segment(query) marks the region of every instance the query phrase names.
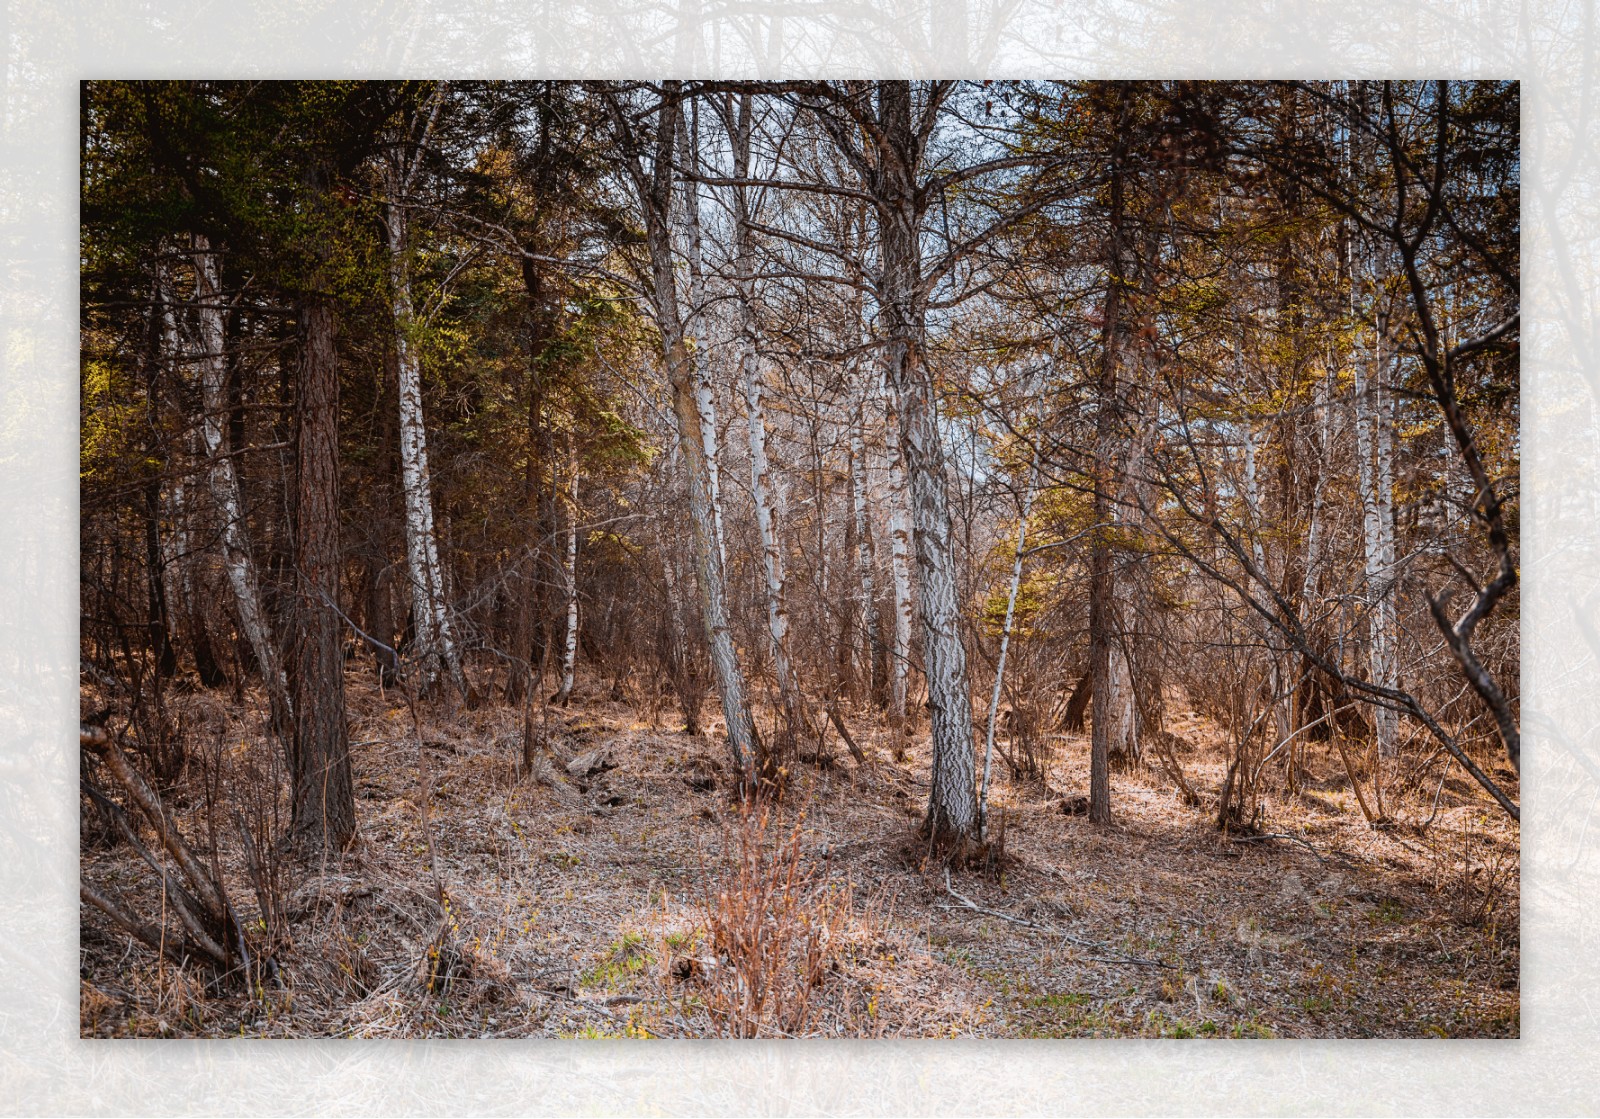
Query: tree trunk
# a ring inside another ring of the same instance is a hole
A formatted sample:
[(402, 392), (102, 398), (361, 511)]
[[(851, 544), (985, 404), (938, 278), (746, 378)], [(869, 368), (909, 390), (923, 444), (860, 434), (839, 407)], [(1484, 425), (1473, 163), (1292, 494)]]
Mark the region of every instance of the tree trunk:
[(575, 664), (578, 641), (579, 605), (576, 569), (578, 552), (579, 490), (579, 477), (577, 456), (569, 435), (569, 492), (565, 563), (563, 569), (566, 598), (566, 626), (562, 665), (561, 683), (551, 702), (563, 707), (568, 705), (575, 682)]
[(523, 497), (524, 535), (528, 542), (528, 554), (518, 562), (518, 570), (512, 584), (516, 595), (516, 612), (513, 627), (513, 649), (516, 659), (506, 685), (505, 697), (508, 704), (520, 705), (533, 695), (535, 668), (542, 659), (544, 645), (543, 626), (544, 581), (540, 576), (541, 560), (544, 554), (546, 536), (546, 491), (542, 481), (548, 433), (544, 420), (546, 365), (545, 349), (553, 325), (543, 277), (536, 262), (525, 256), (522, 265), (522, 275), (531, 319), (527, 379), (526, 457), (524, 466)]
[[(781, 532), (770, 481), (766, 447), (767, 435), (763, 398), (755, 301), (754, 261), (750, 243), (748, 200), (743, 186), (733, 188), (735, 227), (735, 273), (739, 299), (740, 325), (740, 377), (747, 413), (752, 493), (763, 554), (768, 628), (779, 694), (787, 728), (788, 748), (792, 750), (796, 739), (810, 736), (789, 654), (789, 622), (786, 601), (786, 577)], [(741, 96), (733, 136), (734, 178), (748, 178), (752, 119), (751, 96)]]
[(435, 530), (422, 395), (420, 362), (411, 335), (414, 325), (407, 242), (408, 225), (405, 208), (406, 177), (402, 169), (389, 168), (386, 212), (392, 309), (397, 352), (400, 447), (407, 556), (412, 596), (412, 614), (417, 646), (423, 668), (423, 691), (432, 681), (436, 665), (443, 668), (464, 699), (470, 703), (472, 699), (454, 637)]
[[(698, 412), (712, 519), (721, 564), (726, 568), (726, 542), (720, 480), (720, 437), (710, 363), (711, 343), (709, 324), (709, 301), (705, 287), (698, 185), (690, 178), (681, 181), (681, 193), (687, 233), (686, 253), (688, 288), (688, 333), (693, 342), (694, 398)], [(691, 137), (687, 118), (681, 111), (676, 115), (681, 158), (684, 165), (692, 170), (698, 165), (697, 137)]]
[(911, 91), (908, 83), (888, 81), (878, 85), (879, 113), (887, 143), (897, 156), (881, 165), (877, 203), (883, 276), (883, 305), (888, 327), (888, 378), (898, 404), (901, 449), (910, 490), (918, 571), (932, 749), (932, 780), (925, 827), (935, 838), (976, 838), (977, 814), (973, 722), (965, 647), (961, 638), (956, 571), (945, 481), (945, 459), (932, 374), (922, 358), (925, 304), (921, 283), (920, 213), (913, 176), (919, 159), (911, 122)]
[(321, 300), (305, 299), (298, 308), (299, 383), (296, 404), (296, 459), (297, 467), (295, 545), (298, 591), (298, 638), (294, 650), (294, 704), (296, 717), (291, 766), (293, 828), (308, 849), (326, 852), (342, 848), (355, 832), (355, 815), (351, 767), (345, 720), (341, 620), (337, 612), (340, 592), (338, 403), (339, 383), (333, 308)]
[(867, 461), (863, 428), (864, 424), (865, 400), (858, 398), (862, 409), (851, 419), (850, 452), (850, 477), (852, 492), (852, 512), (858, 573), (858, 626), (861, 635), (860, 655), (865, 663), (869, 694), (873, 703), (882, 706), (885, 692), (885, 655), (880, 628), (874, 583), (874, 560), (868, 513), (867, 490)]
[(206, 614), (211, 598), (209, 586), (203, 587), (195, 577), (196, 556), (192, 554), (193, 547), (190, 526), (190, 487), (179, 477), (168, 490), (168, 517), (173, 528), (168, 540), (165, 567), (168, 578), (167, 595), (169, 604), (175, 603), (181, 628), (187, 637), (198, 676), (203, 687), (214, 688), (226, 685), (229, 679), (220, 662), (210, 633)]
[(1026, 553), (1026, 537), (1028, 524), (1037, 488), (1040, 459), (1039, 447), (1035, 444), (1018, 522), (1017, 538), (998, 655), (986, 723), (983, 767), (979, 803), (980, 839), (987, 830), (986, 818), (993, 747), (1016, 604)]
[(196, 310), (203, 415), (201, 433), (209, 461), (208, 484), (221, 517), (224, 566), (233, 594), (242, 630), (259, 669), (268, 698), (271, 723), (278, 738), (291, 753), (296, 731), (292, 702), (276, 638), (263, 605), (233, 458), (224, 451), (224, 421), (228, 412), (227, 369), (224, 351), (224, 318), (219, 259), (205, 234), (195, 234), (192, 239), (196, 277)]
[(1120, 438), (1118, 378), (1128, 326), (1122, 304), (1128, 278), (1124, 224), (1128, 90), (1118, 89), (1119, 104), (1108, 188), (1107, 287), (1103, 310), (1101, 368), (1096, 384), (1094, 453), (1093, 532), (1090, 553), (1090, 616), (1089, 621), (1092, 722), (1089, 820), (1108, 825), (1112, 819), (1109, 767), (1114, 725), (1126, 700), (1113, 661), (1120, 641), (1111, 524), (1115, 518), (1113, 495), (1118, 475), (1115, 461)]
[[(912, 596), (911, 555), (913, 547), (908, 495), (897, 438), (892, 438), (886, 448), (887, 502), (890, 545), (890, 567), (894, 599), (890, 681), (890, 714), (895, 725), (903, 729), (906, 723), (910, 664), (910, 644), (915, 609)], [(891, 407), (886, 416), (889, 426), (898, 428), (897, 413)]]
[[(1247, 416), (1243, 422), (1245, 496), (1249, 512), (1249, 524), (1252, 552), (1256, 567), (1264, 576), (1268, 575), (1267, 557), (1261, 539), (1262, 526), (1265, 522), (1262, 510), (1256, 461), (1256, 440), (1252, 422)], [(1262, 621), (1257, 628), (1268, 653), (1267, 680), (1268, 700), (1278, 742), (1288, 741), (1291, 733), (1291, 695), (1284, 678), (1284, 660), (1272, 646), (1270, 627)], [(1242, 378), (1242, 340), (1237, 365)]]
[(651, 170), (637, 172), (650, 259), (652, 292), (679, 439), (688, 474), (692, 535), (706, 641), (724, 715), (730, 754), (747, 790), (754, 790), (760, 745), (746, 699), (744, 680), (728, 620), (725, 578), (714, 498), (716, 492), (707, 447), (693, 359), (686, 342), (678, 300), (669, 224), (673, 186), (673, 153), (679, 112), (676, 83), (669, 83), (659, 108), (657, 146)]
[(684, 732), (697, 737), (700, 732), (700, 713), (703, 700), (703, 689), (695, 671), (693, 660), (689, 654), (684, 602), (680, 592), (673, 554), (668, 548), (657, 526), (655, 532), (657, 550), (661, 560), (664, 584), (667, 600), (668, 647), (666, 660), (685, 723)]
[[(1316, 602), (1321, 596), (1324, 543), (1327, 531), (1325, 508), (1329, 473), (1328, 458), (1334, 445), (1330, 399), (1329, 377), (1325, 375), (1318, 379), (1314, 392), (1314, 412), (1317, 418), (1310, 435), (1312, 453), (1308, 457), (1315, 471), (1304, 555), (1304, 568), (1300, 590), (1300, 601), (1303, 607)], [(1336, 730), (1326, 718), (1325, 684), (1312, 665), (1300, 658), (1302, 685), (1295, 690), (1294, 724), (1298, 727), (1315, 726), (1305, 734), (1311, 739), (1324, 739)], [(1321, 624), (1315, 623), (1316, 633), (1307, 635), (1316, 640), (1321, 640)]]
[(147, 616), (156, 674), (161, 678), (170, 678), (177, 673), (177, 658), (172, 636), (172, 627), (166, 591), (166, 565), (161, 540), (160, 526), (162, 505), (160, 480), (157, 475), (144, 485)]
[[(1387, 397), (1380, 386), (1384, 368), (1383, 345), (1388, 316), (1380, 311), (1376, 318), (1370, 363), (1355, 361), (1354, 407), (1357, 437), (1358, 470), (1363, 516), (1364, 565), (1369, 635), (1369, 670), (1371, 682), (1390, 689), (1397, 686), (1393, 652), (1394, 642), (1392, 484), (1392, 454), (1387, 412)], [(1373, 720), (1380, 756), (1392, 758), (1397, 748), (1397, 714), (1380, 705), (1374, 709)]]

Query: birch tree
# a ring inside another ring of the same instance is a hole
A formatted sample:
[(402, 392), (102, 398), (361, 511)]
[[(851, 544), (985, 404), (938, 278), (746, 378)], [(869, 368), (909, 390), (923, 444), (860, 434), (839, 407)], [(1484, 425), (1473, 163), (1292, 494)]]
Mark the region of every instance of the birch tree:
[[(893, 621), (890, 657), (890, 713), (895, 726), (903, 732), (906, 728), (908, 692), (911, 666), (911, 639), (914, 611), (911, 570), (912, 530), (907, 489), (898, 440), (889, 439), (885, 448), (886, 502), (890, 547), (890, 569), (893, 588)], [(892, 429), (898, 426), (895, 412), (890, 405), (885, 415), (887, 425)]]
[(388, 265), (398, 369), (400, 449), (406, 547), (416, 642), (424, 668), (424, 684), (433, 676), (434, 664), (442, 667), (464, 699), (474, 699), (465, 677), (449, 611), (435, 525), (422, 390), (421, 366), (414, 336), (419, 327), (414, 311), (410, 263), (410, 212), (412, 191), (422, 160), (421, 150), (435, 126), (447, 88), (442, 82), (436, 88), (424, 115), (402, 121), (402, 137), (391, 149), (383, 163), (384, 211), (388, 252)]
[[(685, 233), (685, 260), (687, 267), (687, 334), (692, 341), (694, 394), (699, 420), (712, 520), (720, 562), (725, 568), (727, 563), (719, 446), (720, 437), (711, 362), (713, 354), (711, 304), (707, 288), (703, 249), (699, 186), (694, 172), (699, 162), (697, 117), (679, 107), (676, 123), (681, 164), (689, 171), (679, 180)], [(696, 103), (690, 99), (688, 106), (692, 110)]]
[[(1394, 558), (1392, 428), (1388, 396), (1384, 389), (1384, 341), (1388, 316), (1381, 308), (1376, 314), (1370, 349), (1353, 362), (1354, 384), (1352, 397), (1361, 504), (1365, 585), (1369, 640), (1368, 667), (1371, 680), (1385, 688), (1397, 687), (1395, 656)], [(1382, 706), (1373, 711), (1379, 754), (1390, 759), (1396, 754), (1397, 715), (1394, 710)]]
[(564, 707), (568, 704), (574, 687), (579, 619), (579, 596), (577, 576), (577, 565), (579, 542), (579, 490), (580, 474), (575, 446), (569, 434), (567, 516), (565, 556), (563, 571), (566, 602), (566, 621), (560, 684), (551, 702)]
[(725, 574), (714, 500), (716, 491), (708, 458), (699, 384), (680, 308), (671, 227), (676, 178), (674, 167), (681, 93), (679, 82), (665, 82), (655, 103), (655, 146), (649, 153), (617, 91), (604, 92), (629, 180), (639, 201), (648, 256), (646, 282), (662, 345), (678, 439), (687, 474), (694, 551), (705, 637), (724, 717), (730, 754), (747, 790), (754, 791), (762, 751), (747, 701), (745, 682), (729, 624)]
[(782, 527), (771, 482), (767, 451), (768, 438), (759, 347), (760, 324), (757, 316), (754, 248), (751, 228), (752, 212), (746, 182), (751, 176), (751, 147), (755, 113), (751, 94), (739, 94), (736, 107), (725, 102), (722, 110), (731, 140), (735, 184), (730, 188), (733, 203), (734, 273), (738, 303), (740, 383), (746, 408), (752, 496), (763, 557), (767, 624), (780, 700), (789, 738), (811, 737), (789, 651), (789, 622)]
[(205, 233), (196, 233), (190, 238), (195, 277), (195, 325), (200, 379), (202, 415), (200, 432), (208, 464), (207, 476), (210, 492), (219, 513), (223, 564), (233, 596), (241, 628), (260, 669), (274, 731), (287, 750), (294, 737), (294, 719), (289, 687), (272, 624), (264, 607), (233, 457), (225, 446), (223, 423), (228, 411), (224, 318), (226, 297), (222, 286), (220, 256)]
[(910, 491), (920, 583), (920, 602), (933, 757), (926, 828), (937, 837), (976, 837), (977, 814), (972, 711), (966, 652), (962, 638), (945, 474), (945, 454), (932, 375), (923, 356), (928, 279), (922, 259), (922, 220), (928, 197), (923, 181), (923, 155), (947, 87), (935, 82), (924, 91), (923, 104), (914, 110), (911, 83), (879, 82), (870, 91), (858, 88), (814, 105), (838, 148), (857, 169), (875, 212), (881, 265), (880, 304), (883, 316), (887, 379), (897, 404), (900, 446)]
[(966, 840), (976, 836), (977, 808), (973, 717), (948, 496), (945, 487), (946, 458), (935, 379), (926, 357), (927, 311), (933, 287), (948, 279), (969, 255), (1046, 205), (1047, 191), (986, 216), (978, 227), (947, 236), (944, 251), (924, 260), (925, 218), (936, 199), (944, 206), (951, 190), (995, 172), (1015, 168), (1039, 168), (1056, 162), (1052, 157), (1014, 151), (935, 172), (928, 164), (929, 147), (955, 83), (886, 82), (800, 83), (798, 94), (861, 183), (847, 192), (867, 203), (876, 223), (877, 266), (874, 284), (886, 376), (898, 419), (898, 440), (910, 498), (933, 759), (926, 829), (936, 837)]

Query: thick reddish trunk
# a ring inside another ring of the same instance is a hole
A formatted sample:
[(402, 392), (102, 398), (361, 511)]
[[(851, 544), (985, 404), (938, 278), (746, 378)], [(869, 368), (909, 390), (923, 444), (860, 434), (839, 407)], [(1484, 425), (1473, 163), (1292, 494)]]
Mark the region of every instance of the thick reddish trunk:
[(295, 723), (291, 764), (293, 829), (309, 849), (340, 849), (354, 835), (355, 821), (352, 777), (344, 713), (343, 658), (339, 615), (339, 527), (338, 372), (333, 309), (321, 300), (300, 306), (298, 340), (300, 362), (296, 414), (296, 500), (295, 549), (298, 595), (297, 623), (293, 651), (293, 704)]

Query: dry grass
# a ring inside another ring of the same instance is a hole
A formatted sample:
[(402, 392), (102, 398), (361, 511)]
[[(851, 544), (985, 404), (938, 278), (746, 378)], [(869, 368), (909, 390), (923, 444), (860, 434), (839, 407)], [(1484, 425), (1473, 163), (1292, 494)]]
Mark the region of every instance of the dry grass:
[[(160, 961), (88, 908), (82, 913), (80, 1026), (85, 1036), (444, 1037), (569, 1036), (1515, 1036), (1518, 1032), (1518, 830), (1472, 788), (1437, 768), (1385, 792), (1392, 828), (1367, 828), (1336, 753), (1310, 748), (1299, 793), (1264, 774), (1265, 832), (1290, 840), (1220, 834), (1212, 825), (1226, 766), (1220, 734), (1198, 717), (1172, 719), (1176, 759), (1203, 804), (1187, 807), (1166, 768), (1139, 768), (1114, 776), (1115, 824), (1099, 829), (1060, 805), (1087, 788), (1086, 740), (1055, 740), (1046, 782), (997, 780), (993, 798), (1006, 814), (1006, 856), (999, 869), (955, 873), (952, 888), (980, 908), (958, 905), (914, 829), (927, 797), (926, 742), (915, 738), (904, 764), (893, 761), (888, 733), (859, 718), (851, 728), (875, 763), (797, 770), (779, 816), (740, 816), (714, 743), (652, 727), (646, 700), (632, 706), (580, 687), (570, 711), (549, 713), (549, 741), (561, 760), (605, 744), (616, 768), (555, 786), (516, 779), (522, 721), (517, 711), (424, 709), (420, 752), (402, 701), (352, 674), (349, 683), (361, 837), (338, 861), (285, 863), (278, 974), (248, 991)], [(271, 770), (259, 722), (202, 693), (174, 699), (188, 728), (222, 744), (241, 772)], [(86, 846), (82, 873), (156, 917), (160, 885), (119, 846)], [(211, 857), (198, 773), (185, 774), (170, 799), (189, 836)], [(215, 856), (253, 921), (245, 854), (234, 830), (218, 830)]]

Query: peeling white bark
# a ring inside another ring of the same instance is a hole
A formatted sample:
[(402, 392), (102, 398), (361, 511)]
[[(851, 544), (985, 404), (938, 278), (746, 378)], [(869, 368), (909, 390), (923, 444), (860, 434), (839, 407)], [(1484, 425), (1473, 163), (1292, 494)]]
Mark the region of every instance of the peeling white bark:
[(441, 664), (464, 698), (469, 694), (447, 606), (448, 599), (435, 530), (419, 360), (411, 335), (415, 325), (408, 256), (408, 224), (406, 214), (407, 173), (403, 167), (390, 164), (387, 177), (389, 197), (384, 207), (389, 245), (389, 269), (398, 369), (400, 451), (408, 567), (412, 597), (412, 612), (417, 648), (429, 677), (434, 663)]
[(273, 727), (286, 749), (293, 740), (294, 725), (288, 684), (278, 645), (263, 603), (233, 460), (225, 450), (223, 422), (228, 409), (221, 263), (206, 234), (194, 234), (191, 242), (195, 273), (195, 316), (203, 414), (201, 436), (209, 462), (208, 484), (222, 521), (223, 564), (233, 593), (242, 631), (250, 645), (263, 678)]
[(879, 86), (879, 110), (884, 132), (898, 156), (885, 162), (885, 181), (879, 185), (878, 209), (883, 300), (887, 331), (887, 373), (898, 411), (900, 444), (910, 493), (923, 628), (924, 669), (927, 677), (932, 761), (927, 827), (936, 836), (971, 838), (976, 836), (977, 814), (974, 727), (965, 647), (960, 634), (960, 603), (945, 475), (945, 450), (939, 426), (935, 385), (922, 353), (925, 331), (919, 213), (908, 155), (912, 150), (910, 89), (892, 81)]
[[(693, 342), (694, 399), (700, 415), (700, 428), (708, 479), (715, 537), (722, 565), (726, 568), (726, 539), (720, 481), (719, 431), (710, 363), (711, 343), (709, 324), (709, 304), (704, 281), (703, 247), (698, 184), (685, 178), (680, 187), (687, 233), (685, 254), (688, 267), (688, 333)], [(698, 154), (684, 117), (679, 114), (680, 159), (691, 169), (697, 166)]]
[[(864, 429), (866, 408), (864, 394), (858, 393), (858, 411), (850, 420), (850, 476), (852, 492), (852, 512), (856, 544), (858, 629), (862, 637), (856, 649), (857, 658), (871, 684), (870, 690), (875, 702), (881, 702), (883, 655), (874, 581), (874, 559), (868, 518), (867, 479), (868, 460), (865, 451)], [(858, 370), (853, 370), (851, 380), (859, 385)]]
[[(712, 500), (713, 487), (708, 463), (702, 414), (695, 397), (694, 361), (686, 342), (677, 291), (669, 219), (673, 194), (672, 158), (680, 108), (676, 82), (669, 82), (659, 106), (657, 139), (651, 167), (647, 171), (638, 161), (638, 151), (628, 153), (631, 173), (642, 204), (650, 262), (650, 293), (661, 338), (680, 450), (687, 466), (693, 543), (702, 607), (702, 621), (724, 717), (730, 751), (748, 789), (754, 789), (759, 745), (728, 620), (725, 575)], [(609, 105), (620, 132), (628, 131), (619, 104)]]
[[(735, 277), (739, 298), (740, 328), (739, 351), (740, 379), (746, 406), (752, 493), (763, 556), (769, 637), (780, 696), (791, 737), (808, 733), (789, 653), (789, 623), (786, 605), (786, 578), (779, 517), (769, 478), (767, 432), (763, 400), (755, 300), (754, 261), (750, 240), (748, 203), (744, 187), (733, 188), (735, 219)], [(735, 179), (748, 178), (752, 117), (751, 96), (742, 96), (733, 137)]]
[[(912, 596), (911, 557), (913, 546), (908, 493), (897, 440), (890, 438), (886, 447), (887, 504), (890, 542), (890, 568), (893, 587), (894, 607), (890, 683), (891, 713), (896, 723), (904, 723), (907, 716), (907, 701), (910, 672), (910, 643), (915, 609)], [(885, 413), (890, 430), (898, 426), (892, 407)]]
[(1014, 619), (1016, 602), (1019, 591), (1026, 552), (1027, 529), (1038, 486), (1040, 457), (1037, 443), (1032, 456), (1018, 521), (1017, 542), (1015, 547), (999, 651), (986, 723), (983, 767), (979, 798), (979, 813), (980, 841), (986, 839), (987, 825), (987, 801), (997, 720)]
[[(1392, 441), (1388, 400), (1381, 383), (1384, 367), (1383, 346), (1388, 317), (1380, 311), (1377, 317), (1370, 366), (1359, 358), (1354, 364), (1354, 410), (1357, 438), (1358, 472), (1363, 518), (1364, 566), (1369, 634), (1369, 674), (1373, 683), (1390, 688), (1397, 687), (1395, 656), (1395, 616), (1393, 593)], [(1380, 706), (1374, 708), (1374, 723), (1380, 756), (1391, 757), (1397, 752), (1398, 713)]]
[(567, 602), (565, 644), (563, 652), (561, 684), (552, 701), (561, 706), (567, 706), (574, 687), (579, 618), (579, 601), (576, 569), (578, 552), (579, 492), (579, 477), (577, 457), (569, 440), (569, 471), (568, 518), (565, 561), (563, 571)]

